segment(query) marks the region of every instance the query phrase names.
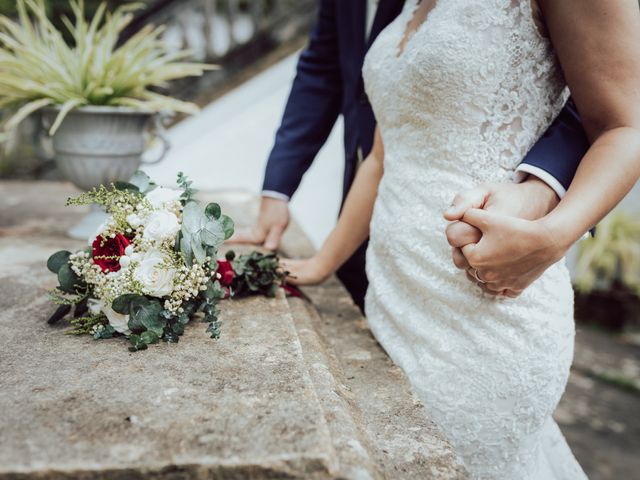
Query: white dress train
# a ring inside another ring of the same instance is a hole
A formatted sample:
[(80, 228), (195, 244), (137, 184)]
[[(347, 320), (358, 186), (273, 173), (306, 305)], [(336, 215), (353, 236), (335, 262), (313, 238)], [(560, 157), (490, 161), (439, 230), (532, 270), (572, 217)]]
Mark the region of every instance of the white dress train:
[(374, 210), (367, 261), (370, 286), (365, 303), (370, 329), (393, 360), (401, 367), (475, 479), (534, 480), (573, 480), (586, 478), (551, 416), (566, 386), (573, 355), (574, 332), (572, 287), (564, 262), (557, 263), (517, 299), (496, 299), (483, 293), (452, 265), (442, 215), (455, 193), (489, 181), (509, 181), (521, 160), (558, 114), (567, 96), (567, 89), (551, 44), (539, 34), (532, 15), (530, 0), (439, 0), (400, 54), (399, 45), (416, 6), (415, 0), (408, 0), (402, 14), (380, 34), (365, 59), (364, 73), (366, 88), (380, 126), (385, 148), (384, 172)]

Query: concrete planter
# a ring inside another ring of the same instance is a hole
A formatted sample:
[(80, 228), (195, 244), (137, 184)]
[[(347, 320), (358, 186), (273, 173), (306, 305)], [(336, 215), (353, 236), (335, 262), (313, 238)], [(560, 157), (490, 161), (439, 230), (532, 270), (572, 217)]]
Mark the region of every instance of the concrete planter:
[[(153, 134), (159, 137), (163, 144), (163, 150), (159, 158), (150, 163), (155, 163), (161, 160), (168, 150), (169, 144), (161, 129), (155, 115), (122, 107), (91, 106), (77, 109), (69, 113), (53, 137), (53, 146), (56, 164), (67, 178), (80, 188), (87, 190), (102, 184), (107, 184), (117, 181), (127, 181), (143, 162), (142, 156), (145, 151), (150, 131), (155, 130)], [(47, 129), (52, 124), (60, 109), (55, 107), (47, 109), (43, 112), (43, 121)]]
[[(157, 115), (125, 107), (87, 106), (71, 111), (53, 136), (52, 142), (56, 164), (65, 177), (84, 191), (103, 184), (107, 185), (117, 181), (128, 181), (143, 163), (157, 163), (163, 159), (170, 147), (169, 143)], [(91, 214), (68, 232), (72, 237), (85, 239), (94, 233), (99, 224), (104, 220), (104, 214), (94, 209)], [(143, 154), (154, 136), (162, 142), (162, 149), (157, 158), (151, 161), (143, 160)], [(58, 106), (43, 110), (43, 124), (48, 131), (59, 112)]]

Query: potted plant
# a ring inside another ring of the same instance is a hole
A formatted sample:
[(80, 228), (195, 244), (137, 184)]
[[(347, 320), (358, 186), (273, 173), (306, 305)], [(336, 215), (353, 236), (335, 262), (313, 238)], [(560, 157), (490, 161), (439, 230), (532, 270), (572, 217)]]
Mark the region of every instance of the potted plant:
[[(160, 38), (163, 28), (147, 25), (122, 44), (118, 44), (120, 34), (133, 19), (133, 13), (141, 4), (128, 4), (108, 13), (105, 2), (101, 4), (90, 22), (85, 20), (83, 0), (70, 0), (74, 20), (64, 17), (62, 21), (72, 41), (66, 42), (64, 34), (49, 20), (43, 0), (17, 0), (16, 6), (19, 22), (0, 15), (0, 110), (9, 109), (15, 113), (2, 125), (5, 135), (33, 113), (40, 111), (52, 140), (56, 163), (65, 176), (80, 188), (87, 190), (99, 185), (128, 180), (140, 166), (142, 155), (151, 136), (159, 137), (163, 144), (163, 156), (169, 145), (162, 133), (158, 114), (168, 112), (195, 113), (198, 109), (196, 105), (160, 94), (157, 90), (172, 80), (190, 76), (198, 76), (214, 66), (184, 61), (191, 53), (187, 51), (170, 52)], [(86, 236), (90, 224), (74, 231), (75, 236)], [(97, 218), (88, 223), (96, 224)]]
[(597, 234), (592, 238), (583, 241), (579, 248), (575, 279), (576, 295), (576, 318), (614, 330), (620, 330), (626, 326), (640, 321), (640, 219), (622, 211), (618, 211), (608, 216), (598, 225)]

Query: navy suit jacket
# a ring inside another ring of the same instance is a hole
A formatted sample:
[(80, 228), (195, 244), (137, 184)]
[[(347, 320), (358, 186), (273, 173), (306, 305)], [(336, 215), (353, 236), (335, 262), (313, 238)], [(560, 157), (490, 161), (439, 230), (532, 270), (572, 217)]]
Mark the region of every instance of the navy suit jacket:
[[(365, 41), (366, 0), (320, 0), (318, 18), (310, 36), (310, 42), (300, 57), (294, 82), (266, 169), (263, 190), (275, 191), (291, 197), (298, 187), (302, 178), (328, 137), (339, 115), (344, 116), (344, 143), (346, 158), (344, 174), (344, 195), (348, 190), (355, 175), (359, 147), (365, 155), (371, 150), (376, 122), (364, 90), (361, 70), (366, 52), (377, 36), (402, 10), (404, 0), (380, 0), (368, 41)], [(523, 161), (549, 173), (567, 190), (577, 168), (589, 145), (574, 105), (570, 100), (556, 120)]]

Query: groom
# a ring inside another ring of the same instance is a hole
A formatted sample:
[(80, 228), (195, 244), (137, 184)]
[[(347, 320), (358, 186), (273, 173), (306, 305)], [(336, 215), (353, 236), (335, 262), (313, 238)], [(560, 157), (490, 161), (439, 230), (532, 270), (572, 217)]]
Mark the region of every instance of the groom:
[[(344, 117), (345, 168), (343, 182), (344, 196), (348, 192), (359, 164), (371, 150), (376, 122), (365, 92), (361, 72), (365, 54), (377, 36), (402, 10), (405, 0), (320, 0), (318, 18), (310, 36), (309, 44), (300, 57), (294, 82), (266, 169), (259, 217), (252, 229), (236, 234), (234, 241), (262, 244), (271, 251), (277, 249), (289, 221), (288, 201), (297, 189), (303, 176), (326, 141), (339, 115)], [(454, 208), (448, 213), (450, 221), (461, 219), (465, 209), (470, 207), (483, 208), (505, 215), (533, 220), (543, 216), (555, 206), (570, 184), (579, 163), (589, 146), (574, 107), (569, 103), (554, 123), (517, 169), (520, 183), (489, 186), (462, 193), (454, 200)], [(367, 282), (364, 268), (366, 243), (338, 270), (338, 275), (358, 305), (363, 310)], [(448, 231), (448, 238), (454, 249), (454, 260), (457, 266), (476, 274), (470, 279), (484, 285), (483, 281), (466, 261), (459, 247), (479, 241), (480, 230), (462, 222), (455, 222)]]

